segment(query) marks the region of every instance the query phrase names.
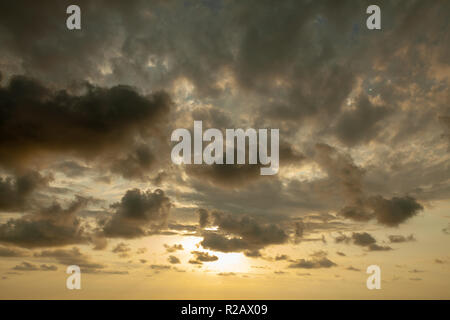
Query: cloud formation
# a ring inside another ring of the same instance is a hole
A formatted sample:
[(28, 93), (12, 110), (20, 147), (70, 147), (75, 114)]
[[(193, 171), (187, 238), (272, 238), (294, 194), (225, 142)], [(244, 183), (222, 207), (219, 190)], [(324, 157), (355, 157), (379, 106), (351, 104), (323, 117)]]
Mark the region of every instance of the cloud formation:
[(170, 200), (161, 189), (142, 191), (137, 188), (132, 190), (128, 190), (122, 198), (120, 202), (113, 204), (112, 207), (115, 211), (111, 218), (104, 222), (103, 228), (103, 232), (107, 237), (134, 238), (144, 236), (150, 231), (158, 230), (166, 225), (172, 204)]

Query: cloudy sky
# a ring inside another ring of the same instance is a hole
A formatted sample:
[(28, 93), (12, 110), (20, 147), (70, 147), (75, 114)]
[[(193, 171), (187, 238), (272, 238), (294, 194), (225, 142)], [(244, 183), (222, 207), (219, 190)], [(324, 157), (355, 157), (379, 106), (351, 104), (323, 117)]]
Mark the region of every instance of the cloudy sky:
[[(267, 1), (195, 0), (157, 1), (15, 1), (0, 2), (0, 298), (122, 298), (155, 299), (238, 298), (293, 299), (450, 298), (450, 74), (450, 1), (380, 1), (382, 30), (366, 29), (368, 1)], [(171, 132), (177, 128), (193, 129), (193, 120), (203, 120), (203, 128), (278, 128), (280, 132), (280, 171), (274, 176), (260, 176), (260, 165), (174, 165), (171, 160)], [(66, 290), (66, 267), (78, 264), (82, 273), (82, 290)], [(81, 9), (81, 31), (66, 28), (66, 6), (77, 3)], [(366, 268), (371, 265), (381, 266), (382, 290), (368, 290)]]

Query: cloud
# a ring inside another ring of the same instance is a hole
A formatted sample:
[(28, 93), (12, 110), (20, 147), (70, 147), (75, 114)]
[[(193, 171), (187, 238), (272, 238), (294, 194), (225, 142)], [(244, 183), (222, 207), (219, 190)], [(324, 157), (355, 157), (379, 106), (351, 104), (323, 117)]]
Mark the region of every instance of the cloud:
[(82, 272), (93, 273), (98, 272), (106, 267), (102, 264), (92, 262), (89, 256), (82, 253), (78, 247), (74, 247), (71, 249), (61, 249), (45, 250), (35, 253), (33, 257), (42, 258), (48, 258), (55, 259), (59, 263), (65, 265), (77, 265), (81, 268)]
[(398, 243), (407, 242), (416, 241), (416, 240), (413, 234), (412, 234), (408, 236), (398, 235), (389, 235), (388, 237), (390, 242), (393, 243)]
[(22, 264), (17, 265), (11, 269), (21, 271), (35, 271), (39, 270), (38, 266), (35, 265), (31, 263), (25, 262), (20, 263)]
[(111, 206), (116, 210), (110, 219), (104, 222), (103, 229), (104, 234), (108, 237), (131, 238), (141, 237), (152, 231), (158, 230), (166, 225), (172, 204), (169, 198), (165, 196), (164, 191), (157, 189), (153, 192), (149, 190), (143, 191), (137, 189), (127, 190), (121, 201)]
[(0, 257), (23, 257), (28, 255), (28, 252), (16, 248), (0, 246)]
[(221, 272), (216, 275), (221, 276), (226, 276), (224, 277), (232, 276), (236, 276), (236, 273), (232, 272)]
[(128, 244), (121, 242), (117, 244), (112, 250), (113, 253), (117, 253), (118, 254), (120, 258), (126, 258), (130, 256), (130, 253), (131, 249), (129, 245), (130, 244)]
[(387, 251), (392, 250), (392, 248), (388, 246), (383, 246), (376, 244), (370, 244), (368, 247), (369, 251)]
[(252, 258), (257, 258), (262, 257), (262, 255), (260, 251), (258, 250), (246, 250), (248, 251), (244, 251), (244, 255), (247, 257)]
[(65, 175), (70, 178), (74, 178), (83, 176), (88, 172), (89, 172), (91, 168), (90, 168), (72, 160), (65, 160), (53, 166), (53, 169), (61, 172)]
[(312, 269), (325, 268), (329, 268), (337, 265), (326, 257), (322, 257), (320, 258), (314, 258), (309, 260), (307, 259), (299, 259), (295, 261), (288, 266), (290, 268), (295, 268)]
[(205, 252), (195, 251), (190, 252), (194, 255), (194, 259), (192, 259), (188, 262), (192, 264), (197, 264), (205, 262), (213, 262), (218, 260), (218, 257), (214, 255), (210, 255), (209, 253)]
[(22, 262), (22, 263), (12, 268), (13, 270), (22, 271), (56, 271), (58, 268), (56, 266), (52, 265), (43, 264), (39, 266), (33, 264), (28, 262)]
[(392, 250), (392, 248), (388, 246), (383, 246), (376, 244), (376, 240), (373, 236), (366, 232), (358, 233), (356, 232), (352, 234), (353, 243), (355, 244), (355, 245), (367, 247), (369, 251), (385, 251)]
[(416, 202), (416, 200), (408, 196), (404, 197), (394, 197), (390, 200), (382, 198), (381, 196), (377, 196), (369, 199), (369, 206), (373, 208), (378, 223), (388, 226), (397, 226), (402, 223), (414, 216), (417, 215), (420, 210), (423, 210), (423, 206)]
[(180, 259), (175, 256), (171, 255), (168, 258), (169, 263), (172, 264), (179, 264), (181, 263)]
[(15, 178), (10, 177), (6, 178), (0, 177), (0, 210), (5, 211), (18, 211), (23, 210), (26, 206), (31, 194), (40, 188), (47, 186), (52, 177), (43, 177), (39, 172), (34, 171), (30, 171)]
[(349, 146), (354, 146), (360, 143), (367, 143), (377, 136), (377, 135), (383, 128), (383, 124), (382, 120), (390, 114), (390, 110), (384, 106), (374, 106), (370, 101), (368, 95), (360, 95), (355, 103), (356, 107), (355, 109), (345, 111), (340, 114), (333, 129), (335, 136), (342, 142)]
[(0, 225), (0, 242), (9, 243), (19, 246), (29, 248), (60, 246), (87, 242), (88, 239), (84, 232), (85, 230), (81, 223), (81, 220), (76, 216), (78, 212), (87, 206), (91, 199), (81, 197), (77, 196), (65, 209), (58, 203), (53, 203), (50, 207), (43, 208), (36, 212), (17, 219), (10, 219), (5, 223)]
[(157, 271), (155, 272), (165, 271), (171, 269), (171, 266), (167, 265), (160, 265), (152, 264), (154, 265), (150, 265), (150, 269)]
[(376, 243), (376, 239), (368, 233), (366, 232), (362, 232), (364, 233), (354, 233), (352, 234), (352, 238), (354, 242), (354, 244), (361, 246), (368, 246)]
[(353, 163), (353, 160), (348, 156), (339, 152), (334, 148), (325, 144), (316, 144), (316, 160), (321, 167), (325, 169), (331, 179), (341, 186), (342, 193), (347, 204), (340, 210), (339, 214), (343, 217), (357, 221), (368, 221), (375, 218), (379, 224), (391, 227), (397, 226), (418, 214), (419, 211), (423, 210), (423, 206), (410, 196), (398, 197), (387, 199), (379, 195), (369, 195), (364, 187), (363, 181), (364, 171)]
[(350, 266), (346, 268), (346, 270), (355, 271), (359, 271), (357, 272), (361, 271), (361, 270), (352, 266)]
[(209, 215), (208, 211), (202, 208), (201, 208), (197, 210), (199, 217), (199, 224), (200, 228), (202, 228), (206, 227), (209, 223)]
[(184, 250), (183, 246), (181, 245), (183, 244), (175, 244), (171, 246), (166, 244), (164, 244), (165, 249), (166, 247), (166, 252), (167, 252), (171, 253), (176, 251), (179, 250)]
[(283, 255), (278, 255), (275, 257), (275, 261), (289, 260), (289, 256), (282, 254)]
[[(126, 86), (116, 86), (109, 89), (88, 85), (83, 95), (74, 95), (67, 91), (53, 91), (34, 80), (23, 76), (14, 76), (6, 87), (0, 87), (0, 119), (0, 165), (10, 168), (26, 167), (35, 160), (39, 159), (38, 155), (68, 155), (77, 156), (87, 159), (113, 152), (117, 156), (120, 148), (127, 150), (129, 145), (133, 146), (136, 136), (148, 135), (170, 108), (171, 102), (167, 94), (159, 92), (149, 96), (139, 95), (133, 88)], [(113, 164), (113, 171), (120, 172), (124, 176), (133, 178), (139, 169), (147, 169), (150, 156), (147, 149), (140, 147), (135, 151), (136, 159), (132, 153), (123, 161)], [(63, 170), (67, 170), (67, 165), (73, 167), (73, 163), (68, 162)]]
[(222, 234), (213, 232), (204, 232), (201, 244), (204, 248), (214, 250), (225, 252), (252, 250), (257, 250), (273, 244), (281, 244), (286, 242), (289, 238), (285, 231), (275, 224), (271, 223), (265, 223), (253, 217), (247, 216), (234, 216), (230, 214), (219, 212), (212, 212), (213, 224), (219, 227), (220, 232), (234, 236), (235, 237), (227, 237)]
[(41, 270), (46, 271), (56, 271), (59, 269), (56, 266), (52, 265), (42, 264), (40, 267)]

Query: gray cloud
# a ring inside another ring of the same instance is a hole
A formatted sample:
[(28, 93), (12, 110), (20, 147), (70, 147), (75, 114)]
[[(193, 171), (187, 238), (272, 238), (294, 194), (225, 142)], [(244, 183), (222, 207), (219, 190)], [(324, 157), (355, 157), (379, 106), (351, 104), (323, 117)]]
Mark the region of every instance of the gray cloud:
[(416, 240), (413, 234), (412, 234), (408, 236), (398, 235), (389, 235), (388, 237), (390, 242), (393, 243), (400, 243), (405, 242), (416, 241)]
[(8, 247), (0, 246), (0, 257), (21, 257), (28, 256), (28, 252), (27, 252), (23, 250), (12, 247)]
[(99, 268), (100, 270), (106, 267), (102, 264), (92, 262), (90, 257), (82, 253), (79, 248), (75, 247), (71, 249), (64, 249), (44, 250), (34, 254), (35, 257), (40, 258), (48, 258), (55, 259), (59, 263), (65, 265), (77, 265), (81, 268), (82, 272), (86, 272), (91, 273), (99, 272)]
[(78, 212), (87, 206), (91, 199), (80, 197), (76, 197), (67, 208), (63, 208), (60, 204), (56, 203), (48, 207), (40, 209), (36, 212), (17, 219), (10, 219), (5, 223), (0, 225), (0, 242), (10, 243), (15, 245), (29, 248), (53, 246), (59, 246), (87, 242), (88, 239), (85, 233), (85, 229), (77, 215)]
[(165, 247), (167, 252), (171, 253), (176, 251), (179, 250), (184, 250), (183, 246), (180, 244), (175, 244), (171, 246), (166, 244), (164, 244), (164, 248)]
[(150, 231), (158, 230), (166, 225), (170, 210), (172, 205), (170, 200), (160, 188), (153, 191), (142, 191), (138, 189), (128, 190), (119, 202), (111, 206), (116, 210), (111, 218), (104, 222), (103, 231), (107, 237), (111, 237), (132, 238), (144, 236)]
[(309, 260), (307, 259), (299, 259), (292, 263), (287, 267), (292, 268), (299, 268), (310, 269), (325, 268), (329, 268), (337, 265), (326, 257), (322, 257), (320, 258), (314, 258)]
[[(23, 167), (34, 161), (38, 155), (61, 154), (91, 158), (112, 152), (117, 155), (121, 148), (127, 150), (129, 145), (133, 146), (136, 136), (148, 136), (157, 127), (160, 120), (169, 110), (171, 102), (167, 94), (159, 92), (149, 96), (142, 96), (129, 86), (118, 86), (108, 89), (88, 85), (82, 95), (75, 95), (63, 90), (55, 92), (32, 79), (17, 76), (12, 78), (7, 87), (0, 87), (0, 113), (3, 120), (0, 124), (0, 164), (9, 168)], [(134, 178), (137, 171), (147, 169), (152, 158), (147, 149), (138, 146), (135, 154), (131, 153), (124, 160), (111, 164), (112, 170), (121, 173), (124, 177)]]
[(189, 259), (189, 263), (194, 264), (201, 264), (205, 262), (210, 262), (217, 261), (218, 259), (218, 257), (214, 255), (210, 255), (208, 252), (195, 251), (190, 252), (194, 255), (194, 258), (190, 260)]
[(33, 264), (28, 262), (22, 262), (21, 264), (17, 265), (11, 269), (18, 271), (57, 271), (58, 268), (56, 266), (52, 265), (43, 264), (39, 266)]
[[(247, 216), (233, 216), (235, 215), (215, 211), (211, 213), (213, 220), (213, 225), (218, 226), (221, 233), (211, 232), (204, 232), (201, 244), (204, 248), (209, 249), (226, 252), (251, 250), (249, 251), (257, 250), (269, 245), (286, 243), (289, 237), (286, 232), (276, 224), (272, 223), (265, 223), (253, 217)], [(234, 237), (225, 237), (226, 234), (232, 235)]]
[(171, 264), (179, 264), (181, 263), (180, 259), (175, 256), (171, 255), (168, 258), (168, 262)]

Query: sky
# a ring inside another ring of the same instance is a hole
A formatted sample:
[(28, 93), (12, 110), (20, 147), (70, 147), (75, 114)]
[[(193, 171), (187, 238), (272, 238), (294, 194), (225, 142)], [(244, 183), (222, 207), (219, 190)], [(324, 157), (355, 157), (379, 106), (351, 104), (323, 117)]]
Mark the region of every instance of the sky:
[[(26, 1), (1, 1), (0, 7), (0, 299), (450, 299), (450, 73), (450, 1), (376, 1), (381, 10), (381, 30), (366, 29), (368, 1), (233, 1), (229, 0), (173, 1)], [(274, 128), (279, 129), (280, 170), (276, 175), (260, 175), (261, 164), (173, 164), (171, 133), (180, 127), (192, 131), (194, 121), (202, 121), (205, 128)], [(81, 8), (81, 30), (66, 29), (66, 8), (73, 3)], [(81, 290), (70, 290), (66, 288), (67, 266), (76, 265), (81, 269)], [(381, 267), (381, 289), (367, 289), (368, 266)]]

